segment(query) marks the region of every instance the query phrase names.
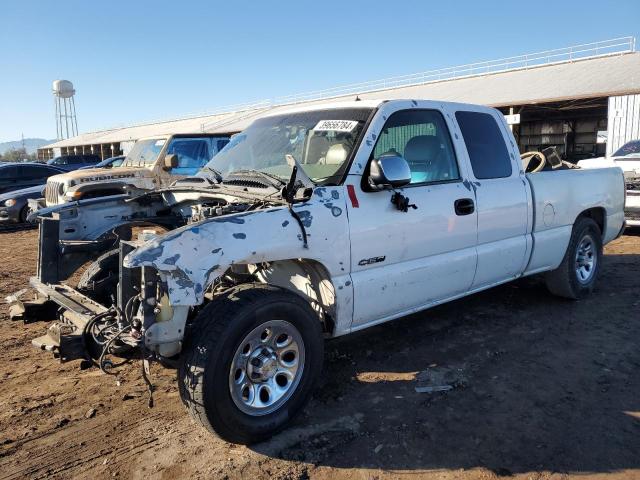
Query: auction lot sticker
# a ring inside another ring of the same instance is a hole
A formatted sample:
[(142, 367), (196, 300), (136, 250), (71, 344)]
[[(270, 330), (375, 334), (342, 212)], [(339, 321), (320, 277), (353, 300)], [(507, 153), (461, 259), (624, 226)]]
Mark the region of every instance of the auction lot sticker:
[(313, 130), (316, 131), (328, 131), (351, 132), (358, 125), (358, 121), (342, 120), (320, 120)]

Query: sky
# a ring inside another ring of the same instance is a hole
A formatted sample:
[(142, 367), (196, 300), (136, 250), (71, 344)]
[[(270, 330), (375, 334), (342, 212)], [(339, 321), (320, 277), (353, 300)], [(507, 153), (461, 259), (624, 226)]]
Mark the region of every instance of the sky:
[(232, 104), (258, 101), (279, 96), (456, 65), (625, 36), (640, 36), (640, 0), (540, 0), (529, 2), (479, 0), (417, 1), (396, 0), (383, 2), (351, 0), (292, 1), (288, 0), (254, 1), (145, 1), (0, 0), (0, 141), (19, 140), (20, 136), (53, 139), (56, 134), (51, 82), (56, 79), (68, 79), (74, 83), (79, 132), (209, 111)]

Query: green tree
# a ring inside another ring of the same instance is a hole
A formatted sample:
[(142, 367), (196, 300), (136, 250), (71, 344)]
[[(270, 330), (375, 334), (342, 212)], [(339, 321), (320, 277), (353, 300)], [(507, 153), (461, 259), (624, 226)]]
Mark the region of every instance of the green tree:
[(5, 152), (0, 158), (2, 161), (9, 162), (32, 161), (36, 159), (36, 154), (28, 154), (24, 148), (20, 148), (18, 149), (12, 149)]

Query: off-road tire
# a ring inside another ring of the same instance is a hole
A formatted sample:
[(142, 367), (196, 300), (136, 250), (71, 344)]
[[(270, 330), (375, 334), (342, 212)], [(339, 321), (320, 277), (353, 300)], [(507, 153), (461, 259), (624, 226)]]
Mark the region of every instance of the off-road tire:
[[(195, 421), (224, 440), (235, 443), (248, 444), (264, 440), (284, 428), (308, 401), (322, 369), (324, 347), (320, 320), (307, 302), (296, 294), (277, 287), (263, 284), (243, 284), (208, 304), (200, 313), (192, 326), (183, 349), (178, 374), (179, 387), (182, 400)], [(264, 415), (254, 416), (243, 413), (233, 401), (229, 386), (229, 372), (234, 355), (244, 337), (255, 328), (274, 318), (287, 321), (294, 325), (302, 337), (305, 353), (304, 366), (299, 382), (287, 400), (277, 410)]]
[[(574, 300), (583, 298), (592, 292), (596, 283), (601, 266), (603, 256), (602, 245), (602, 233), (596, 222), (592, 219), (588, 217), (579, 217), (576, 221), (573, 227), (571, 237), (564, 258), (558, 268), (545, 274), (545, 280), (548, 290), (554, 295)], [(594, 252), (596, 256), (596, 260), (593, 273), (587, 283), (582, 283), (578, 280), (578, 276), (576, 270), (576, 260), (577, 250), (581, 242), (587, 235), (591, 237), (595, 245)]]
[(119, 249), (116, 248), (103, 254), (94, 261), (83, 273), (78, 283), (77, 287), (79, 291), (93, 300), (104, 305), (111, 305), (112, 302), (111, 297), (116, 298), (117, 287), (119, 276)]

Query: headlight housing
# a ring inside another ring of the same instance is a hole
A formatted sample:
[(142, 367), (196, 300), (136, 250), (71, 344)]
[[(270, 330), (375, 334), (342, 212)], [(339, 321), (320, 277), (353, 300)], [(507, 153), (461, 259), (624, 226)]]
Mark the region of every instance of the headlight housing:
[(83, 192), (79, 191), (75, 191), (67, 193), (63, 196), (69, 200), (78, 200), (82, 198), (83, 194)]
[(9, 199), (5, 201), (4, 204), (7, 207), (11, 207), (15, 205), (16, 204), (16, 200), (14, 199)]

